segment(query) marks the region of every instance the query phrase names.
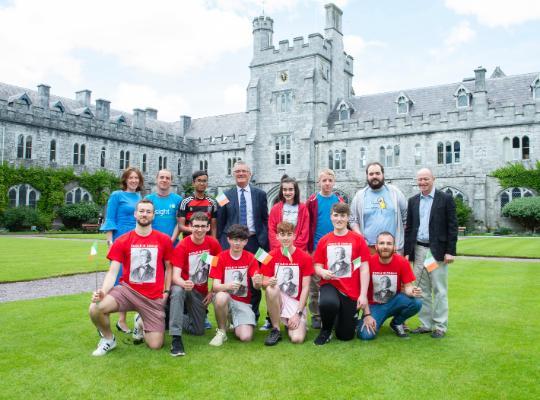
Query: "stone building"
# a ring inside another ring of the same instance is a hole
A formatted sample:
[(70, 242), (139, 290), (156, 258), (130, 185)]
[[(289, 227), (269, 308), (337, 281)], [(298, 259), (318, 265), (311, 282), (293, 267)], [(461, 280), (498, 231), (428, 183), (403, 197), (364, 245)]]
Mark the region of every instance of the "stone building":
[[(166, 167), (174, 171), (176, 183), (189, 182), (192, 170), (208, 169), (212, 193), (233, 184), (232, 165), (241, 158), (252, 166), (254, 183), (268, 192), (271, 201), (276, 196), (280, 177), (285, 173), (299, 180), (303, 198), (314, 189), (318, 169), (330, 167), (337, 172), (337, 190), (350, 199), (365, 182), (365, 165), (371, 161), (381, 161), (385, 166), (387, 179), (402, 189), (407, 197), (416, 192), (414, 180), (415, 171), (422, 166), (431, 167), (437, 177), (436, 186), (464, 199), (473, 209), (477, 227), (482, 228), (510, 224), (500, 216), (500, 208), (513, 198), (538, 195), (528, 188), (513, 188), (503, 191), (489, 173), (507, 162), (519, 161), (531, 167), (537, 162), (540, 145), (540, 76), (538, 72), (507, 76), (498, 66), (488, 78), (482, 66), (474, 70), (474, 76), (450, 84), (355, 97), (352, 87), (353, 58), (344, 52), (341, 9), (328, 3), (324, 33), (280, 41), (277, 47), (273, 45), (273, 20), (265, 15), (253, 19), (253, 56), (250, 66), (251, 76), (247, 86), (247, 103), (245, 112), (194, 119), (184, 115), (175, 123), (158, 121), (156, 109), (136, 109), (129, 113), (112, 109), (108, 100), (98, 99), (92, 104), (90, 90), (77, 91), (75, 100), (54, 96), (47, 85), (39, 85), (36, 91), (0, 83), (0, 128), (2, 160), (17, 165), (72, 166), (76, 171), (106, 169), (119, 173), (127, 165), (139, 166), (152, 188), (157, 170)], [(22, 182), (9, 190), (10, 205), (35, 204), (40, 194)], [(82, 188), (66, 187), (66, 202), (89, 199), (89, 194)]]

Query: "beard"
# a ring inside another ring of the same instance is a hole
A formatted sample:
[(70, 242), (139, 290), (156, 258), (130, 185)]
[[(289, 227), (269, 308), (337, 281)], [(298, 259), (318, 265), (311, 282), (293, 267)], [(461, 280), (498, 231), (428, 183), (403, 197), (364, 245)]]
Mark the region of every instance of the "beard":
[(384, 184), (384, 178), (380, 180), (376, 179), (368, 180), (368, 184), (372, 190), (373, 189), (376, 190), (381, 188)]
[(137, 220), (137, 224), (142, 227), (147, 227), (147, 226), (151, 225), (152, 221), (148, 219), (144, 219), (146, 220)]

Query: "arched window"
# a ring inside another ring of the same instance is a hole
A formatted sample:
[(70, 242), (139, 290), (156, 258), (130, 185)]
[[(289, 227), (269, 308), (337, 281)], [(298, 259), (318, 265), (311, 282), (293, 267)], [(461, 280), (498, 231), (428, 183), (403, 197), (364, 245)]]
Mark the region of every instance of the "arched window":
[(532, 88), (533, 98), (534, 100), (539, 101), (540, 101), (540, 80), (538, 77), (533, 84)]
[(459, 141), (455, 141), (454, 144), (454, 163), (460, 163), (460, 143)]
[(344, 148), (341, 152), (341, 165), (342, 169), (346, 170), (346, 151)]
[(31, 137), (30, 135), (26, 137), (25, 148), (25, 159), (31, 159), (32, 157), (32, 135)]
[(147, 157), (146, 153), (144, 153), (142, 154), (141, 171), (144, 173), (148, 172), (147, 171)]
[(341, 169), (341, 153), (339, 150), (335, 150), (334, 155), (334, 169), (337, 170)]
[(445, 163), (447, 164), (451, 164), (452, 162), (452, 146), (451, 142), (446, 142), (445, 147)]
[(399, 166), (400, 156), (400, 149), (399, 145), (394, 145), (394, 150), (393, 148), (394, 156), (393, 165), (395, 166)]
[(513, 156), (513, 160), (519, 160), (520, 158), (521, 153), (520, 148), (520, 138), (518, 137), (513, 137), (512, 142)]
[(397, 113), (400, 114), (407, 114), (409, 110), (409, 103), (406, 97), (404, 96), (400, 96), (397, 101)]
[(73, 146), (73, 165), (78, 165), (79, 163), (79, 144), (77, 143), (76, 142)]
[(510, 188), (503, 191), (500, 195), (500, 210), (507, 204), (513, 200), (524, 197), (531, 197), (534, 195), (532, 191), (526, 188), (513, 187), (515, 188)]
[(439, 142), (437, 145), (437, 163), (440, 164), (444, 164), (444, 146), (442, 142)]
[(459, 190), (452, 187), (446, 187), (441, 189), (441, 191), (442, 191), (452, 196), (452, 197), (456, 199), (460, 199), (463, 201), (465, 201), (465, 195), (460, 191)]
[(16, 207), (17, 205), (17, 191), (15, 188), (11, 188), (8, 192), (9, 203), (9, 207)]
[(31, 186), (27, 184), (22, 184), (11, 187), (8, 191), (9, 207), (28, 207), (35, 208), (40, 197), (40, 193), (35, 189)]
[(75, 204), (83, 202), (91, 202), (92, 198), (89, 192), (83, 188), (81, 187), (75, 187), (66, 193), (65, 200), (66, 204)]
[(49, 158), (50, 162), (55, 162), (56, 160), (56, 141), (57, 140), (53, 139), (50, 141), (50, 145)]
[(522, 139), (522, 157), (520, 157), (524, 160), (528, 160), (530, 157), (530, 149), (529, 140), (528, 136), (523, 136)]
[(329, 169), (333, 169), (334, 167), (333, 152), (334, 151), (330, 150), (328, 152), (328, 167)]
[(182, 162), (180, 158), (179, 158), (177, 162), (177, 175), (180, 176), (181, 176), (181, 172)]
[(394, 165), (394, 158), (393, 160), (394, 152), (393, 147), (390, 145), (389, 144), (386, 148), (386, 160), (383, 164), (388, 167), (393, 167)]
[(285, 134), (283, 135), (279, 135), (274, 138), (275, 156), (275, 165), (289, 165), (291, 162), (291, 134)]
[(458, 90), (457, 95), (457, 107), (460, 108), (465, 107), (469, 107), (469, 96), (464, 88), (462, 88)]
[(126, 166), (125, 161), (125, 154), (123, 150), (120, 151), (119, 165), (119, 169), (121, 170), (125, 169)]
[(414, 153), (415, 165), (417, 166), (422, 164), (421, 145), (417, 143), (416, 145), (415, 143), (415, 149)]
[(23, 135), (19, 135), (17, 141), (17, 158), (23, 158), (24, 156), (24, 137)]
[(105, 167), (106, 153), (106, 148), (104, 147), (101, 148), (100, 157), (100, 167), (104, 168)]
[(131, 152), (127, 151), (125, 153), (125, 168), (128, 168), (130, 165), (130, 153)]
[(158, 158), (158, 170), (162, 170), (163, 168), (163, 158), (164, 157), (160, 156)]
[(386, 161), (386, 152), (384, 146), (381, 146), (379, 150), (379, 162), (384, 165)]
[(344, 103), (343, 105), (341, 105), (339, 112), (339, 120), (348, 120), (350, 117), (350, 112), (348, 108)]
[(360, 166), (361, 168), (365, 168), (367, 164), (367, 153), (365, 148), (361, 146), (360, 151)]
[(503, 140), (503, 153), (504, 161), (511, 161), (511, 146), (510, 139), (507, 137), (506, 136)]
[(207, 173), (208, 169), (208, 161), (206, 160), (200, 160), (199, 162), (200, 170), (206, 171)]
[(84, 144), (83, 143), (80, 147), (80, 164), (83, 165), (85, 164), (86, 152), (86, 145)]

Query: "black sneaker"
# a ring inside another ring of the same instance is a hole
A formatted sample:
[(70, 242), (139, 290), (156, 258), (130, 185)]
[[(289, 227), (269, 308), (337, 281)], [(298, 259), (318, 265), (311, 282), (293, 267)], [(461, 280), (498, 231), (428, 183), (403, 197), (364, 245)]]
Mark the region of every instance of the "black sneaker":
[(277, 344), (282, 338), (280, 330), (275, 328), (272, 328), (266, 338), (264, 344), (267, 346), (272, 346)]
[(440, 339), (444, 337), (445, 336), (445, 332), (443, 330), (437, 329), (431, 334), (432, 339), (433, 338), (436, 339)]
[(317, 317), (312, 317), (312, 328), (315, 329), (321, 329), (322, 327), (321, 319)]
[(406, 332), (403, 324), (394, 324), (393, 320), (390, 324), (391, 329), (395, 332), (397, 336), (403, 339), (407, 339), (410, 337), (409, 336)]
[(184, 348), (181, 336), (173, 336), (171, 349), (170, 351), (170, 355), (173, 356), (184, 356), (185, 354)]
[(332, 331), (322, 330), (322, 328), (319, 334), (314, 341), (314, 344), (319, 346), (324, 345), (330, 341), (332, 337), (331, 332)]

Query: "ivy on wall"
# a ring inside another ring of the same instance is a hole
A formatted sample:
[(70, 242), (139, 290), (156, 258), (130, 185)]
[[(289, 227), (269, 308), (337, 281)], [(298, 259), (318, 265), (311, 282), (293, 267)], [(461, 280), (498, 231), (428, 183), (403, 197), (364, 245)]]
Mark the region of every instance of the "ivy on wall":
[(498, 179), (499, 183), (504, 189), (512, 187), (522, 187), (532, 189), (539, 193), (540, 193), (540, 160), (536, 164), (535, 168), (529, 169), (520, 163), (510, 164), (504, 167), (499, 168), (492, 173), (492, 176)]
[(120, 188), (120, 179), (108, 171), (102, 170), (92, 173), (84, 172), (79, 176), (74, 173), (73, 169), (69, 168), (62, 168), (56, 169), (50, 168), (34, 167), (26, 168), (21, 166), (15, 167), (4, 163), (0, 168), (0, 214), (8, 207), (8, 191), (10, 187), (20, 184), (29, 184), (40, 192), (40, 197), (37, 203), (37, 208), (42, 214), (46, 215), (52, 220), (55, 216), (56, 209), (63, 206), (66, 192), (64, 187), (70, 183), (75, 182), (90, 193), (95, 203), (100, 206), (105, 206), (110, 192)]

